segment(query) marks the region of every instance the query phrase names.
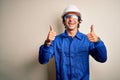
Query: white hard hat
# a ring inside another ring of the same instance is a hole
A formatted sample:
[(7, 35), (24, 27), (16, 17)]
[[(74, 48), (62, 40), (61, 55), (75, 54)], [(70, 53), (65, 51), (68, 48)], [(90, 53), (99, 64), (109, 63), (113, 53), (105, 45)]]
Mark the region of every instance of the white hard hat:
[(80, 17), (81, 15), (79, 9), (74, 5), (70, 5), (64, 9), (62, 16), (63, 16), (68, 13), (72, 12), (77, 13)]

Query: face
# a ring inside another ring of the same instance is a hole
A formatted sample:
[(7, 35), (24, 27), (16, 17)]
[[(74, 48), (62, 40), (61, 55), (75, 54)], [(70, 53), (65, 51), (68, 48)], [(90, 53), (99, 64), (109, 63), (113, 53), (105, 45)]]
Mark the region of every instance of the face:
[(79, 24), (78, 20), (78, 16), (74, 14), (67, 14), (65, 17), (65, 21), (66, 29), (69, 30), (74, 30), (78, 29), (78, 24)]

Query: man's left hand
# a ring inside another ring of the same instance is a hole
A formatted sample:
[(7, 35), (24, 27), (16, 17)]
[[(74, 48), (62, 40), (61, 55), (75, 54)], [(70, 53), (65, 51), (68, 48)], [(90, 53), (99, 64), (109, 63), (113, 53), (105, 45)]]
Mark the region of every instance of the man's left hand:
[(94, 29), (94, 25), (91, 25), (90, 31), (91, 32), (87, 34), (88, 39), (92, 42), (98, 42), (99, 39), (97, 35), (95, 34)]

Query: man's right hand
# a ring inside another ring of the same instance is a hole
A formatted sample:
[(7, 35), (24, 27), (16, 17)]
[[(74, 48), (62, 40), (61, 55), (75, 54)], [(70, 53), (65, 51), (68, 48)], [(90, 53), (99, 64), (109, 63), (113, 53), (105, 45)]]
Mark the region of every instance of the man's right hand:
[(45, 45), (49, 46), (54, 39), (55, 39), (56, 33), (54, 30), (52, 25), (50, 25), (50, 30), (48, 34), (47, 39), (45, 41)]

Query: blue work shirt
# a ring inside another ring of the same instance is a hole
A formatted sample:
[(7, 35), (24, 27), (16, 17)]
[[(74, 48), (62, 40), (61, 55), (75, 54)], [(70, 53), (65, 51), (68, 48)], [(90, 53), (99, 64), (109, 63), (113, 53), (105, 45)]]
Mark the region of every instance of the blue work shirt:
[(39, 53), (39, 61), (42, 65), (43, 64), (47, 63), (54, 55), (56, 67), (56, 80), (89, 80), (89, 55), (90, 55), (96, 60), (99, 62), (105, 62), (107, 59), (107, 53), (106, 48), (102, 40), (99, 41), (95, 43), (89, 41), (86, 35), (82, 33), (79, 31), (78, 30), (76, 34), (73, 38), (69, 36), (68, 35), (66, 31), (65, 32), (57, 36), (56, 37), (54, 41), (52, 42), (50, 46), (42, 45), (40, 46)]

